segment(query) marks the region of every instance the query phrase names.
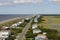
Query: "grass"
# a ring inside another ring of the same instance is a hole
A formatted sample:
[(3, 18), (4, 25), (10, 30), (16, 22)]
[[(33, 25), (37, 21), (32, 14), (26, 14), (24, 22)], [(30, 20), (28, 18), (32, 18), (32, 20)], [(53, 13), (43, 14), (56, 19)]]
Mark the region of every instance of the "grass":
[[(14, 35), (15, 38), (18, 34), (19, 33), (23, 32), (22, 31), (22, 28), (17, 29), (15, 28), (9, 28), (9, 29), (11, 32), (11, 34), (8, 39), (10, 40), (10, 36), (12, 40), (13, 39), (15, 39), (11, 36)], [(20, 19), (15, 19), (13, 20), (0, 24), (0, 31), (2, 26), (6, 26), (10, 27), (11, 25), (20, 21), (22, 20)]]
[(22, 19), (17, 19), (13, 20), (10, 21), (6, 22), (5, 22), (1, 24), (0, 23), (0, 27), (3, 26), (10, 26), (14, 23), (18, 22)]
[(41, 22), (41, 24), (39, 21), (38, 25), (41, 26), (41, 25), (45, 28), (55, 29), (60, 30), (60, 18), (58, 18), (54, 16), (43, 16), (42, 20), (43, 19), (46, 20)]
[(0, 29), (1, 31), (1, 27), (4, 26), (8, 26), (9, 27), (13, 24), (22, 20), (18, 18), (18, 19), (11, 20), (3, 23), (0, 23)]
[[(42, 16), (44, 17), (40, 19), (46, 20), (38, 23), (39, 27), (43, 26), (42, 27), (42, 28), (49, 29), (57, 30), (57, 34), (56, 35), (58, 39), (60, 36), (60, 17), (52, 16)], [(52, 33), (51, 32), (51, 34), (52, 34)], [(48, 33), (48, 35), (49, 35), (49, 34)]]

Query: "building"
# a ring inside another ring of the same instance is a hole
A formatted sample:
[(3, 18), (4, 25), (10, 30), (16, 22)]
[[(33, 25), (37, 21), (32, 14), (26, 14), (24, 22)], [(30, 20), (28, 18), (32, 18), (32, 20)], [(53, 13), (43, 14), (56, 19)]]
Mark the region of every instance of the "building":
[(23, 23), (24, 23), (24, 19), (23, 19), (15, 24), (19, 25)]
[(18, 25), (21, 25), (24, 21), (24, 19), (21, 20), (23, 21), (20, 21), (11, 25), (10, 27), (13, 28), (17, 28)]
[(24, 23), (25, 21), (23, 18), (21, 22)]
[(43, 32), (39, 29), (34, 29), (33, 32), (33, 34)]
[(35, 40), (48, 40), (47, 36), (43, 34), (38, 34), (35, 38)]
[(4, 26), (0, 29), (4, 30), (9, 28), (10, 27)]
[(40, 16), (41, 15), (37, 15), (38, 19)]
[(1, 30), (3, 31), (0, 31), (0, 40), (5, 40), (7, 37), (8, 39), (8, 37), (10, 33), (10, 31), (5, 30)]
[(38, 22), (37, 18), (35, 18), (34, 21), (36, 24)]
[(25, 20), (29, 20), (31, 18), (27, 17), (26, 16)]
[(33, 24), (32, 27), (32, 29), (34, 29), (38, 28), (38, 25), (37, 24)]
[(44, 32), (42, 33), (45, 35), (48, 33)]
[(23, 22), (18, 22), (18, 24), (21, 24)]
[(11, 25), (17, 27), (19, 25), (16, 23)]
[(16, 23), (17, 26), (23, 23), (23, 22), (20, 21)]

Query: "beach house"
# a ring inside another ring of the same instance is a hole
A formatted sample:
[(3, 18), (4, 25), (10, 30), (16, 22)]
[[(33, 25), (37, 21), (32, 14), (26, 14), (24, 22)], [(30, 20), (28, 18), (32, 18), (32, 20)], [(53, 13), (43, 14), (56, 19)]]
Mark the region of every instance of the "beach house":
[(26, 16), (25, 20), (29, 20), (31, 18), (27, 17)]
[(37, 15), (38, 19), (40, 16), (41, 15)]
[(48, 33), (44, 32), (42, 33), (45, 35)]
[(2, 28), (0, 29), (5, 30), (9, 28), (10, 27), (6, 26), (2, 26)]
[(41, 33), (42, 31), (39, 29), (34, 29), (33, 32), (33, 34), (37, 33)]
[(17, 23), (11, 25), (17, 27), (18, 26)]
[(38, 34), (35, 38), (35, 40), (48, 40), (47, 36), (43, 34)]
[(0, 40), (4, 40), (9, 37), (10, 31), (5, 30), (1, 30), (3, 31), (0, 31)]
[(37, 18), (35, 18), (34, 21), (36, 24), (38, 22)]
[(34, 29), (38, 28), (38, 25), (37, 24), (33, 24), (32, 27), (32, 29)]
[(9, 27), (11, 28), (15, 28), (19, 25), (16, 23), (14, 24), (13, 24)]

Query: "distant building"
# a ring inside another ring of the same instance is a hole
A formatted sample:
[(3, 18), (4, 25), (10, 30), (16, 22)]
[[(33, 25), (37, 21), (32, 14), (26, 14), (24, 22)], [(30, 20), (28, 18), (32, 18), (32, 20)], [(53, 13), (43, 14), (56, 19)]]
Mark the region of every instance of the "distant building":
[(34, 20), (34, 22), (36, 22), (37, 24), (38, 21), (36, 17)]
[(15, 27), (13, 26), (17, 27), (18, 26), (16, 22), (15, 24), (12, 24), (12, 27)]
[(37, 24), (33, 24), (32, 27), (32, 29), (34, 29), (38, 28), (38, 25)]
[(23, 22), (18, 22), (20, 24)]
[(37, 15), (38, 19), (40, 16), (41, 15)]
[(14, 24), (13, 24), (9, 27), (11, 28), (15, 28), (19, 25), (16, 23)]
[(10, 31), (4, 30), (5, 31), (0, 31), (0, 40), (5, 40), (7, 37), (8, 39), (8, 37), (10, 33)]
[(42, 33), (45, 35), (48, 33), (44, 32)]
[(10, 27), (4, 26), (0, 29), (4, 30), (9, 28)]
[(23, 18), (21, 22), (22, 22), (23, 24), (24, 20)]
[(18, 25), (21, 25), (24, 21), (24, 19), (21, 20), (23, 21), (20, 21), (11, 25), (10, 27), (13, 28), (17, 28)]
[(20, 21), (16, 23), (17, 26), (23, 23), (23, 22)]
[(47, 35), (42, 34), (38, 34), (35, 38), (35, 40), (47, 40), (49, 39), (45, 36)]
[(25, 20), (29, 20), (31, 18), (27, 17), (26, 16)]
[(33, 34), (43, 32), (39, 29), (34, 29), (33, 32)]
[(21, 24), (25, 21), (23, 20), (17, 23)]

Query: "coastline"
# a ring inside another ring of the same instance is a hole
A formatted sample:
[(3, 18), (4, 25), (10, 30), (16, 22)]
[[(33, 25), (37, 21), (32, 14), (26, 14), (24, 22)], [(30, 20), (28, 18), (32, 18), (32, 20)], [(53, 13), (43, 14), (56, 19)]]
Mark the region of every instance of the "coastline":
[(0, 24), (7, 22), (18, 19), (25, 18), (23, 17), (15, 17), (17, 18), (7, 19), (9, 20), (0, 21)]
[(12, 18), (7, 20), (1, 21), (0, 20), (0, 24), (7, 22), (18, 19), (29, 17), (34, 17), (32, 16), (23, 16), (25, 17), (22, 16), (20, 17)]

